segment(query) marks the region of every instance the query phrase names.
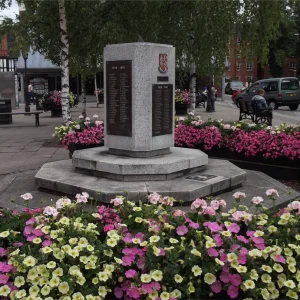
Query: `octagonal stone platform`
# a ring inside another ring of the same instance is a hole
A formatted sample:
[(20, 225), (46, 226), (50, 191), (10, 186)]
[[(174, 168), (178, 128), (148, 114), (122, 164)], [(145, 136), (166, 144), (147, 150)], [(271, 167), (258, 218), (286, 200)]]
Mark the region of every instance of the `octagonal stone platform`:
[(110, 155), (108, 147), (97, 147), (79, 151), (75, 151), (73, 155), (72, 162), (77, 172), (104, 178), (123, 181), (166, 180), (172, 179), (200, 171), (204, 169), (204, 165), (208, 163), (208, 155), (196, 149), (181, 148), (171, 147), (169, 153), (146, 158), (130, 157), (111, 154)]
[(131, 201), (146, 201), (146, 197), (149, 193), (156, 192), (162, 195), (171, 196), (178, 200), (182, 200), (186, 202), (192, 201), (199, 197), (204, 197), (213, 194), (217, 194), (240, 185), (246, 181), (246, 172), (225, 160), (209, 159), (208, 163), (203, 171), (173, 179), (167, 180), (126, 182), (97, 177), (76, 172), (71, 160), (66, 160), (48, 163), (43, 166), (35, 176), (37, 187), (58, 191), (66, 195), (76, 195), (77, 193), (86, 192), (96, 199), (101, 202), (108, 203), (118, 195), (124, 195), (126, 192)]

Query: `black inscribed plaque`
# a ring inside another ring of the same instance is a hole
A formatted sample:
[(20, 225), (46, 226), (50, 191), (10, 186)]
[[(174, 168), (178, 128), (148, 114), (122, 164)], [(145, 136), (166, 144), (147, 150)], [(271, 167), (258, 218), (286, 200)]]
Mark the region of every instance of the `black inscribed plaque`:
[(152, 87), (152, 136), (157, 136), (161, 135), (172, 134), (173, 126), (173, 84), (154, 84)]
[(107, 94), (106, 102), (106, 112), (107, 120), (106, 124), (107, 128), (107, 132), (109, 135), (128, 136), (132, 137), (132, 61), (106, 61), (106, 88)]
[(157, 82), (168, 82), (169, 81), (169, 77), (165, 76), (158, 76), (157, 78)]

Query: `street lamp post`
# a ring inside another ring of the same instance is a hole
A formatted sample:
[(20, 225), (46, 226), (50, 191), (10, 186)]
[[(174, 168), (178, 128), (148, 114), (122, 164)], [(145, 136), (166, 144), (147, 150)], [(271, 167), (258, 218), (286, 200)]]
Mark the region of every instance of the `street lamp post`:
[(23, 54), (22, 55), (24, 60), (25, 70), (25, 78), (24, 83), (25, 81), (24, 88), (24, 92), (25, 108), (25, 112), (30, 112), (30, 106), (28, 100), (31, 101), (28, 98), (28, 90), (27, 73), (27, 64), (28, 54), (27, 52)]
[(16, 57), (14, 60), (14, 66), (15, 82), (15, 95), (16, 103), (16, 107), (19, 108), (19, 102), (18, 87), (18, 75), (16, 70), (17, 68), (17, 64), (18, 60)]

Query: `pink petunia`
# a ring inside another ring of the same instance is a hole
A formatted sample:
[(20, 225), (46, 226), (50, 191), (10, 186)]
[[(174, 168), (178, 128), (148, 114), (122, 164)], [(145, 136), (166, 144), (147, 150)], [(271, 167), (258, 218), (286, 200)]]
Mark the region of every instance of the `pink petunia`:
[(279, 262), (285, 264), (286, 263), (286, 259), (281, 255), (276, 255), (274, 259), (274, 261)]
[(241, 285), (242, 281), (242, 279), (240, 275), (238, 274), (230, 274), (229, 277), (230, 282), (233, 286), (237, 286), (237, 287)]
[(181, 236), (182, 236), (188, 233), (188, 228), (184, 225), (180, 225), (182, 226), (178, 226), (176, 229), (176, 233)]
[(221, 247), (222, 246), (224, 242), (223, 243), (223, 239), (222, 239), (220, 234), (215, 234), (213, 237), (213, 238), (215, 242), (217, 247)]
[(121, 299), (123, 296), (123, 292), (121, 288), (117, 287), (114, 289), (114, 294), (116, 298)]
[(134, 260), (134, 256), (128, 255), (123, 257), (122, 258), (122, 265), (125, 266), (131, 266), (131, 264), (132, 264)]
[(6, 256), (7, 250), (5, 248), (1, 248), (0, 246), (0, 257)]
[(236, 235), (237, 239), (242, 242), (247, 243), (249, 243), (249, 240), (245, 238), (245, 237), (240, 235)]
[(203, 225), (204, 226), (209, 228), (211, 232), (217, 232), (222, 230), (223, 229), (221, 225), (220, 225), (216, 222), (204, 222)]
[(233, 233), (238, 233), (240, 230), (240, 226), (236, 225), (238, 224), (233, 223), (228, 226), (228, 230)]
[(178, 209), (174, 211), (173, 216), (184, 216), (185, 214), (185, 212), (181, 210)]
[(125, 276), (128, 278), (134, 278), (137, 274), (137, 272), (135, 270), (131, 269), (129, 269), (129, 270), (125, 272)]
[(10, 276), (1, 274), (0, 277), (0, 284), (6, 284), (9, 279), (9, 277)]
[(244, 265), (246, 264), (247, 260), (247, 259), (246, 255), (240, 254), (238, 258), (238, 260), (239, 264)]
[(211, 257), (218, 257), (219, 253), (218, 252), (215, 248), (209, 248), (207, 251), (208, 255)]
[(152, 292), (153, 291), (152, 286), (151, 284), (142, 284), (141, 288), (142, 288), (144, 294), (148, 294)]
[(225, 272), (223, 270), (220, 276), (220, 280), (224, 283), (229, 283), (229, 277), (230, 273), (229, 272)]
[(193, 222), (189, 222), (189, 227), (193, 228), (194, 229), (199, 229), (200, 225), (197, 223)]
[(222, 285), (220, 281), (218, 280), (216, 280), (210, 287), (213, 292), (216, 293), (220, 293), (222, 290)]
[(127, 295), (132, 298), (134, 299), (138, 299), (140, 296), (140, 292), (138, 288), (133, 288), (127, 292)]
[(230, 285), (227, 291), (228, 296), (232, 299), (234, 299), (238, 297), (239, 292), (239, 288), (235, 286), (231, 285), (231, 287)]
[(51, 245), (52, 243), (52, 241), (48, 239), (49, 240), (44, 240), (42, 243), (42, 245), (43, 247), (47, 247)]

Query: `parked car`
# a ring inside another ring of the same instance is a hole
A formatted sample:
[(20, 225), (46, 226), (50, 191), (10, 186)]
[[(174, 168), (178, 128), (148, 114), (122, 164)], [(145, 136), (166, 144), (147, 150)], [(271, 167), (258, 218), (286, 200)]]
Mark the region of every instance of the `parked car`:
[(273, 109), (277, 109), (281, 106), (289, 106), (290, 110), (297, 110), (300, 103), (300, 87), (298, 79), (295, 77), (286, 77), (282, 78), (275, 78), (265, 79), (257, 81), (251, 86), (247, 88), (241, 93), (236, 96), (234, 100), (237, 105), (239, 99), (251, 100), (255, 95), (257, 90), (261, 88), (265, 89), (265, 98), (269, 106)]
[(231, 81), (233, 82), (229, 82), (226, 86), (225, 89), (225, 93), (231, 95), (238, 91), (240, 91), (244, 89), (245, 88), (243, 84), (243, 82), (239, 81)]

